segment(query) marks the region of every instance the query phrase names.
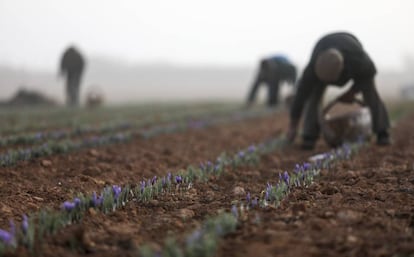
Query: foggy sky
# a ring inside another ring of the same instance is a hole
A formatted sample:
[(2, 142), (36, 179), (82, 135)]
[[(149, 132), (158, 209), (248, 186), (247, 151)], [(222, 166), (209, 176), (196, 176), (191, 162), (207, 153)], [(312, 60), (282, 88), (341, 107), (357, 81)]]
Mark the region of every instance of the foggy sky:
[(304, 65), (309, 57), (313, 45), (323, 34), (333, 31), (350, 31), (360, 38), (366, 49), (379, 67), (397, 69), (402, 67), (402, 58), (406, 55), (414, 55), (414, 34), (410, 32), (414, 25), (412, 11), (414, 7), (414, 0), (339, 0), (335, 1), (323, 0), (306, 1), (302, 0), (279, 1), (271, 0), (244, 1), (240, 0), (211, 0), (207, 1), (189, 0), (120, 0), (0, 0), (0, 64), (21, 68), (55, 71), (62, 51), (69, 43), (74, 43), (88, 56), (107, 56), (124, 60), (134, 63), (164, 62), (179, 65), (253, 66), (260, 57), (274, 53), (286, 53), (297, 65)]

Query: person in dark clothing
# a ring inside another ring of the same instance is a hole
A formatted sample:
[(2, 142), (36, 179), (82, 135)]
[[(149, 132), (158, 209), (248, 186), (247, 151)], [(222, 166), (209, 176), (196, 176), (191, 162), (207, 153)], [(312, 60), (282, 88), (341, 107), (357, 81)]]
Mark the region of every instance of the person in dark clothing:
[(248, 97), (247, 102), (250, 106), (254, 101), (259, 87), (262, 83), (267, 85), (268, 89), (267, 106), (274, 106), (278, 104), (279, 98), (279, 93), (280, 87), (282, 82), (286, 82), (293, 85), (296, 79), (296, 67), (285, 57), (281, 55), (277, 55), (272, 57), (261, 60), (259, 70)]
[(321, 101), (326, 88), (329, 84), (341, 87), (351, 80), (354, 82), (351, 88), (338, 98), (340, 102), (350, 103), (354, 100), (356, 93), (362, 93), (363, 98), (370, 110), (372, 121), (372, 130), (377, 136), (377, 144), (382, 145), (386, 145), (390, 144), (390, 137), (388, 132), (390, 125), (387, 111), (376, 89), (374, 78), (377, 72), (376, 67), (357, 38), (351, 34), (343, 32), (329, 34), (321, 38), (317, 43), (312, 53), (310, 61), (306, 67), (298, 84), (295, 96), (290, 111), (290, 123), (287, 139), (291, 144), (296, 137), (297, 129), (305, 104), (307, 104), (305, 109), (304, 120), (302, 149), (313, 149), (315, 143), (319, 136), (320, 129), (318, 121), (318, 114), (320, 110)]
[(60, 74), (66, 77), (66, 101), (68, 106), (74, 107), (79, 105), (79, 93), (81, 80), (85, 64), (84, 59), (79, 51), (75, 47), (71, 46), (64, 53), (61, 59), (60, 68)]

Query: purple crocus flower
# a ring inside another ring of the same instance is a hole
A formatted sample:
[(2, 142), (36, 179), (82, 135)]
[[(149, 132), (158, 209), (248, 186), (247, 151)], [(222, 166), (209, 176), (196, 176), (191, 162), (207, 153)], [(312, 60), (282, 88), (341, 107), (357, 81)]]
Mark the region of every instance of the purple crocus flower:
[(199, 166), (202, 171), (205, 171), (206, 170), (206, 166), (201, 162), (200, 161), (200, 166)]
[(270, 193), (268, 192), (270, 192), (269, 188), (268, 188), (265, 193), (265, 200), (268, 201), (270, 200)]
[(125, 135), (121, 133), (118, 133), (114, 135), (114, 139), (118, 141), (121, 141), (125, 140), (126, 136)]
[(39, 132), (35, 134), (34, 138), (37, 140), (38, 140), (42, 139), (43, 135), (42, 132)]
[(256, 196), (252, 201), (251, 206), (254, 207), (258, 204), (258, 200)]
[(240, 158), (244, 158), (245, 154), (243, 151), (239, 151), (238, 156)]
[(317, 169), (321, 169), (322, 167), (322, 160), (318, 159), (316, 162), (316, 167)]
[(220, 169), (220, 164), (216, 164), (218, 165), (215, 165), (214, 170), (214, 172), (218, 172)]
[(190, 128), (197, 128), (195, 129), (199, 128), (202, 128), (204, 124), (203, 121), (190, 121), (188, 125), (189, 125)]
[(99, 142), (99, 138), (96, 136), (92, 136), (94, 137), (91, 137), (89, 141), (90, 143), (95, 144)]
[(74, 202), (75, 206), (79, 206), (81, 203), (81, 202), (80, 198), (76, 197), (75, 199), (74, 197)]
[(186, 240), (187, 245), (191, 245), (200, 240), (202, 236), (202, 231), (200, 230), (195, 230), (192, 234), (187, 237)]
[(290, 179), (289, 175), (287, 171), (284, 172), (282, 177), (284, 182), (285, 182), (285, 184), (289, 186), (289, 179)]
[(247, 151), (249, 152), (247, 153), (254, 153), (256, 151), (256, 147), (253, 145), (251, 145), (249, 146)]
[(92, 203), (94, 207), (96, 207), (100, 206), (103, 202), (103, 195), (102, 195), (98, 197), (97, 198), (96, 192), (93, 192), (92, 199)]
[(233, 204), (231, 211), (234, 217), (238, 218), (238, 211), (236, 206), (234, 205)]
[(29, 223), (27, 215), (24, 214), (23, 216), (22, 225), (22, 230), (25, 235), (27, 234), (29, 227)]
[(178, 175), (176, 177), (175, 175), (175, 180), (177, 184), (183, 183), (182, 182), (182, 177)]
[(345, 144), (343, 147), (347, 158), (349, 158), (352, 152), (351, 148), (349, 144)]
[(213, 167), (213, 163), (211, 161), (207, 161), (206, 166), (207, 170), (208, 169), (211, 167)]
[(67, 211), (72, 211), (76, 206), (76, 204), (72, 202), (68, 201), (66, 201), (62, 204), (62, 208)]
[(170, 183), (171, 182), (171, 178), (172, 176), (171, 172), (168, 172), (167, 177), (167, 182)]
[(272, 185), (268, 182), (267, 181), (267, 186), (266, 190), (271, 190), (272, 189)]
[(330, 159), (331, 157), (331, 153), (328, 152), (324, 154), (324, 159)]
[(3, 243), (7, 245), (11, 245), (13, 241), (14, 237), (15, 236), (11, 233), (7, 231), (0, 229), (0, 239)]
[(13, 220), (10, 220), (10, 232), (13, 236), (13, 238), (16, 233), (16, 228), (14, 223)]
[(1, 241), (6, 245), (11, 245), (14, 243), (15, 239), (15, 235), (16, 231), (14, 223), (11, 219), (10, 222), (10, 232), (9, 232), (5, 230), (0, 229), (0, 241)]
[(112, 187), (115, 200), (116, 198), (117, 200), (120, 195), (122, 191), (121, 187), (117, 185), (113, 185)]
[(155, 255), (155, 257), (162, 257), (162, 256), (161, 252), (156, 252)]
[(151, 185), (154, 185), (155, 184), (157, 180), (157, 176), (154, 176), (151, 181)]
[(294, 172), (295, 174), (299, 174), (300, 173), (302, 169), (301, 165), (297, 164), (295, 164)]
[(251, 200), (251, 196), (250, 192), (248, 192), (246, 197), (246, 201), (248, 205), (249, 204)]
[(305, 163), (303, 164), (303, 168), (306, 172), (306, 170), (310, 170), (312, 167), (313, 166), (309, 163)]
[(141, 193), (145, 192), (144, 191), (146, 186), (146, 182), (145, 181), (141, 181), (140, 184)]
[(167, 183), (167, 181), (166, 177), (163, 177), (162, 180), (162, 184), (163, 188)]

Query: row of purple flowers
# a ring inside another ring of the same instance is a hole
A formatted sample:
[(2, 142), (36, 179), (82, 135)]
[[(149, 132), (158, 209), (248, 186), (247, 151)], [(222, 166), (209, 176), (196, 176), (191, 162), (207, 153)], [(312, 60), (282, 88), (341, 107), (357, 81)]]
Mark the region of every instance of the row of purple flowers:
[[(78, 150), (84, 148), (88, 148), (111, 144), (124, 142), (129, 140), (134, 137), (141, 137), (148, 138), (156, 136), (160, 134), (173, 133), (180, 131), (184, 131), (188, 129), (199, 129), (214, 125), (232, 122), (271, 114), (272, 110), (261, 110), (257, 111), (252, 111), (232, 113), (230, 116), (216, 117), (210, 117), (204, 120), (202, 119), (196, 121), (192, 120), (179, 123), (172, 123), (164, 125), (156, 126), (146, 129), (139, 130), (136, 132), (120, 132), (113, 134), (89, 137), (79, 141), (66, 140), (62, 141), (50, 141), (38, 146), (35, 146), (22, 149), (14, 149), (0, 155), (0, 166), (10, 166), (14, 165), (20, 161), (25, 161), (54, 154), (60, 154)], [(128, 127), (125, 123), (122, 127)]]
[[(0, 230), (0, 254), (2, 248), (14, 248), (21, 244), (29, 248), (33, 247), (35, 236), (35, 226), (37, 229), (36, 238), (41, 238), (46, 234), (50, 234), (67, 225), (80, 220), (89, 208), (96, 208), (105, 213), (111, 212), (124, 205), (129, 201), (146, 202), (161, 194), (179, 190), (185, 190), (197, 181), (205, 182), (212, 176), (219, 176), (227, 167), (236, 168), (242, 165), (256, 165), (259, 161), (260, 156), (281, 148), (286, 144), (283, 138), (277, 138), (256, 146), (252, 145), (232, 155), (222, 154), (213, 162), (209, 161), (202, 163), (198, 167), (190, 166), (185, 170), (173, 175), (169, 173), (160, 179), (155, 176), (151, 179), (141, 181), (134, 187), (127, 185), (122, 188), (117, 185), (107, 187), (99, 194), (93, 193), (88, 196), (80, 195), (71, 201), (65, 201), (62, 205), (62, 212), (43, 211), (30, 218), (24, 217), (20, 232), (16, 233), (16, 227), (12, 225), (10, 231)], [(252, 199), (249, 192), (246, 198), (248, 207), (267, 206), (270, 202), (278, 204), (289, 192), (294, 186), (306, 186), (312, 183), (313, 179), (319, 172), (321, 168), (329, 168), (335, 161), (349, 159), (352, 153), (358, 149), (361, 143), (350, 145), (346, 145), (331, 152), (324, 154), (322, 158), (312, 164), (306, 163), (296, 166), (292, 173), (285, 172), (280, 175), (279, 182), (275, 185), (268, 184), (264, 195), (261, 199), (257, 198)], [(26, 231), (34, 231), (29, 233)]]

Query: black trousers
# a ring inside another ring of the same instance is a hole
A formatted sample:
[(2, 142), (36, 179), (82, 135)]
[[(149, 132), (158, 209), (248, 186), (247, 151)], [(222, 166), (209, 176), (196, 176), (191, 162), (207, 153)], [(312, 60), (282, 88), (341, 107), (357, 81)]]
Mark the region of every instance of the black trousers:
[[(359, 89), (362, 94), (364, 102), (365, 102), (370, 110), (372, 121), (372, 131), (377, 134), (386, 131), (390, 128), (390, 123), (388, 113), (378, 93), (373, 79), (371, 80), (359, 81), (354, 83), (355, 88)], [(310, 97), (306, 103), (304, 115), (303, 136), (303, 140), (308, 141), (316, 141), (320, 135), (319, 112), (321, 111), (322, 99), (327, 85), (320, 85), (313, 89)]]
[(79, 106), (79, 95), (81, 78), (81, 74), (79, 73), (69, 73), (67, 77), (66, 91), (66, 102), (68, 106), (73, 107)]

